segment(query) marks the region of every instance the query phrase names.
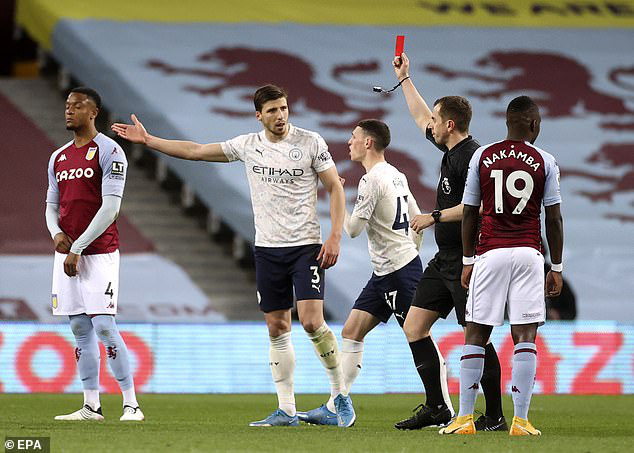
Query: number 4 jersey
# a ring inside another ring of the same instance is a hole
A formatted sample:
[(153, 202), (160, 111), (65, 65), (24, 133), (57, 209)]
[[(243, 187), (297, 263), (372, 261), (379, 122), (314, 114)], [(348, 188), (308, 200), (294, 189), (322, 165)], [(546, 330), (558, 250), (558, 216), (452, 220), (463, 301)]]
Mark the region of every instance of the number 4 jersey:
[[(46, 202), (60, 204), (59, 226), (72, 240), (76, 240), (87, 228), (102, 204), (102, 197), (106, 195), (123, 196), (127, 166), (127, 159), (121, 147), (113, 140), (99, 132), (93, 140), (81, 148), (77, 148), (72, 141), (55, 151), (49, 160), (48, 171), (48, 186)], [(83, 251), (82, 255), (104, 254), (113, 252), (119, 248), (119, 238), (116, 222), (114, 222)]]
[(412, 218), (420, 212), (415, 200), (409, 189), (406, 176), (387, 162), (380, 162), (373, 166), (367, 174), (363, 176), (359, 182), (357, 200), (352, 215), (369, 221), (366, 226), (370, 256), (374, 273), (379, 276), (385, 275), (401, 268), (418, 256), (418, 247), (413, 238), (415, 234), (408, 224)]
[(507, 140), (480, 147), (473, 155), (470, 161), (463, 201), (466, 205), (483, 207), (479, 240), (476, 252), (478, 256), (492, 249), (515, 247), (531, 247), (541, 251), (541, 205), (549, 206), (561, 203), (559, 183), (559, 169), (553, 156), (527, 142)]

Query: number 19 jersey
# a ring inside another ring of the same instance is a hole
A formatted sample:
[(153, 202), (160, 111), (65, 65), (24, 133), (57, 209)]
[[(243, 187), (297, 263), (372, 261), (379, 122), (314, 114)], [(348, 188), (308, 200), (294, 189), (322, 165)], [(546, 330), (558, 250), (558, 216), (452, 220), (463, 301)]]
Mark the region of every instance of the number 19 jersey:
[(559, 169), (553, 156), (527, 142), (507, 140), (480, 147), (473, 155), (469, 165), (466, 186), (463, 197), (463, 204), (480, 207), (481, 201), (483, 209), (478, 246), (476, 252), (478, 256), (495, 248), (530, 247), (542, 252), (541, 237), (540, 205), (549, 206), (561, 203), (559, 180)]
[(368, 239), (368, 246), (374, 273), (380, 277), (400, 269), (413, 260), (418, 254), (418, 249), (412, 237), (412, 231), (409, 225), (411, 218), (420, 212), (415, 200), (409, 189), (406, 176), (387, 162), (380, 162), (372, 167), (368, 173), (362, 177), (359, 183), (357, 200), (352, 215), (368, 221), (366, 228)]

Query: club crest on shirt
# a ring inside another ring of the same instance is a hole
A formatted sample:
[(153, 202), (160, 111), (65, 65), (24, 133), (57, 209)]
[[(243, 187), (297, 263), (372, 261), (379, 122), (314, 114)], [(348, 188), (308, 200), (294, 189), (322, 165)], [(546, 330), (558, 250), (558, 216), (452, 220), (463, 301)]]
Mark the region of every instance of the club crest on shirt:
[(94, 157), (98, 149), (98, 147), (89, 147), (87, 152), (86, 157), (85, 155), (86, 160), (92, 160)]
[(443, 193), (447, 195), (451, 193), (451, 185), (450, 187), (449, 181), (447, 177), (444, 177), (441, 184)]
[(303, 154), (301, 150), (297, 148), (294, 148), (289, 151), (289, 158), (294, 161), (298, 161), (302, 159)]

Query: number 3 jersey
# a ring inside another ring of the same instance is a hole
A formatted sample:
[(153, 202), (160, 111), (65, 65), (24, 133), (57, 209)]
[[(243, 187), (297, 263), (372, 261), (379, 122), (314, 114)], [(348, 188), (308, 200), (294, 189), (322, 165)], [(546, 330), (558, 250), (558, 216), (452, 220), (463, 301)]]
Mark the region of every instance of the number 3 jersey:
[(372, 266), (376, 275), (380, 276), (388, 274), (401, 268), (418, 256), (418, 248), (412, 237), (414, 233), (409, 226), (412, 217), (420, 213), (419, 209), (414, 198), (409, 189), (406, 176), (387, 162), (380, 162), (372, 167), (368, 173), (363, 176), (359, 182), (357, 200), (352, 215), (368, 221), (366, 228), (368, 239), (368, 245)]
[(483, 206), (479, 240), (476, 252), (479, 256), (492, 249), (514, 247), (532, 247), (542, 252), (540, 214), (542, 205), (549, 206), (561, 203), (559, 180), (559, 169), (553, 156), (527, 142), (506, 140), (481, 147), (473, 154), (469, 167), (463, 203), (472, 206)]
[[(77, 239), (87, 228), (102, 204), (102, 197), (106, 195), (123, 196), (127, 166), (127, 159), (121, 147), (113, 140), (99, 132), (91, 142), (79, 148), (71, 141), (54, 152), (51, 156), (48, 167), (48, 186), (46, 202), (59, 204), (59, 227), (73, 240)], [(111, 253), (119, 248), (119, 236), (115, 221), (83, 251), (83, 255)]]
[(288, 135), (281, 141), (274, 143), (268, 140), (264, 131), (239, 136), (222, 143), (222, 149), (229, 161), (240, 160), (244, 162), (251, 194), (255, 228), (255, 245), (263, 247), (286, 247), (321, 243), (321, 232), (317, 214), (317, 192), (318, 174), (335, 166), (325, 141), (319, 134), (289, 124)]

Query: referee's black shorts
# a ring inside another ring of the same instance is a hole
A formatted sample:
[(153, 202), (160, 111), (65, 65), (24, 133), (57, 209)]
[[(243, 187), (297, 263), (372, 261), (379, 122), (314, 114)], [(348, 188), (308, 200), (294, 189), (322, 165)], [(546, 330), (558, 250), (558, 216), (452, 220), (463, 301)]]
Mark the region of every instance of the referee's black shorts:
[(465, 313), (467, 294), (467, 290), (461, 287), (460, 279), (455, 279), (455, 273), (441, 272), (436, 259), (432, 259), (425, 270), (421, 279), (418, 284), (412, 306), (434, 311), (440, 314), (440, 317), (445, 318), (448, 316), (451, 310), (455, 308), (457, 320), (460, 325), (465, 326)]

